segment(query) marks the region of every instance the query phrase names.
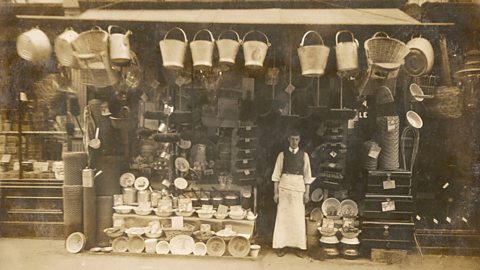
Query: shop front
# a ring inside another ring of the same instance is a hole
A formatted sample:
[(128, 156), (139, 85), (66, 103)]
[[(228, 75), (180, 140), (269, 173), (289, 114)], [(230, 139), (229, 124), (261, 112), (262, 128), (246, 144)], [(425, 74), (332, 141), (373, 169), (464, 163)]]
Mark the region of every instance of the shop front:
[[(308, 255), (314, 259), (380, 257), (388, 253), (427, 252), (448, 248), (457, 241), (476, 241), (479, 217), (474, 198), (478, 192), (475, 175), (476, 149), (455, 133), (475, 118), (477, 107), (476, 84), (478, 51), (471, 50), (462, 62), (455, 56), (464, 52), (463, 44), (452, 39), (453, 23), (423, 23), (394, 8), (363, 9), (120, 9), (113, 7), (87, 10), (75, 16), (17, 15), (16, 59), (12, 60), (7, 102), (1, 118), (3, 148), (2, 169), (2, 236), (64, 236), (68, 252), (109, 252), (238, 257), (255, 257), (273, 246), (280, 256), (291, 248), (300, 256)], [(476, 138), (474, 128), (464, 132), (469, 141)], [(22, 76), (27, 72), (34, 75), (27, 79)]]

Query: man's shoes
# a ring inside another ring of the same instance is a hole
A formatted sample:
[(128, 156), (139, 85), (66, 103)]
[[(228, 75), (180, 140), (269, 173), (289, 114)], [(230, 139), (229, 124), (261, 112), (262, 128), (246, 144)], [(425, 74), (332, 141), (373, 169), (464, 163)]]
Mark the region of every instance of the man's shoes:
[(282, 249), (278, 249), (277, 248), (276, 253), (278, 257), (282, 257), (286, 255), (286, 253), (287, 253), (285, 248), (280, 248)]
[(294, 252), (297, 257), (301, 258), (305, 258), (306, 256), (306, 254), (304, 250), (296, 249)]

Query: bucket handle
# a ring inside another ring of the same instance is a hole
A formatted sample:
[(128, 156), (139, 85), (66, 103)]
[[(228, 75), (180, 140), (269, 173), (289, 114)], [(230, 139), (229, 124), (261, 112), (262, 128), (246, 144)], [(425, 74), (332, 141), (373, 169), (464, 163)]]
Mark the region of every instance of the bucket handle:
[(90, 29), (93, 30), (104, 31), (101, 27), (96, 25), (97, 26), (94, 26)]
[(415, 33), (411, 35), (410, 39), (418, 38), (422, 38), (422, 34), (416, 33)]
[(168, 31), (167, 32), (164, 37), (164, 39), (165, 41), (167, 37), (173, 30), (177, 30), (181, 31), (184, 37), (184, 41), (187, 42), (188, 40), (186, 34), (183, 29), (182, 29), (178, 27), (175, 27), (173, 28)]
[(69, 31), (75, 31), (73, 27), (69, 26), (70, 27), (65, 28), (64, 32)]
[(262, 34), (265, 38), (267, 43), (266, 43), (269, 48), (271, 45), (271, 43), (270, 43), (268, 38), (266, 34), (260, 31), (256, 30), (250, 30), (252, 31), (247, 32), (244, 36), (242, 40), (243, 43), (245, 43), (245, 40), (248, 35), (254, 32), (256, 32)]
[(195, 34), (192, 41), (195, 41), (197, 36), (200, 32), (207, 32), (210, 36), (212, 42), (216, 41), (215, 40), (212, 33), (207, 29), (203, 28), (205, 29), (202, 29), (195, 33)]
[(380, 31), (381, 32), (377, 32), (371, 37), (374, 38), (375, 38), (381, 35), (382, 35), (387, 38), (391, 38), (390, 37), (386, 32)]
[(220, 40), (223, 34), (228, 33), (226, 32), (231, 32), (235, 34), (237, 38), (237, 41), (240, 43), (243, 41), (241, 40), (239, 35), (235, 30), (229, 29), (227, 30), (225, 30), (220, 33), (217, 39), (218, 40)]
[(336, 33), (336, 37), (335, 38), (337, 46), (339, 42), (338, 41), (338, 36), (339, 38), (340, 34), (345, 33), (349, 33), (352, 39), (352, 42), (354, 42), (359, 46), (358, 40), (354, 38), (354, 34), (351, 31), (347, 30), (341, 30)]
[(319, 33), (313, 30), (309, 30), (311, 31), (308, 31), (304, 34), (301, 42), (300, 45), (302, 48), (304, 45), (305, 38), (308, 37), (306, 36), (312, 33), (316, 35), (320, 40), (321, 41), (321, 45), (324, 45), (324, 43), (323, 39)]
[(107, 31), (110, 36), (111, 32), (111, 29), (116, 28), (118, 28), (124, 31), (121, 31), (125, 33), (125, 36), (128, 31), (124, 28), (117, 25), (110, 25), (109, 24), (108, 29)]

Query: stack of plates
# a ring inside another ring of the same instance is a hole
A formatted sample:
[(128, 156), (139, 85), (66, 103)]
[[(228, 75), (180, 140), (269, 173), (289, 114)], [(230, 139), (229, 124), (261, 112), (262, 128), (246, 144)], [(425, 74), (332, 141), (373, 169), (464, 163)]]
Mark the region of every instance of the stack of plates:
[(379, 156), (378, 162), (380, 170), (394, 170), (399, 168), (399, 129), (400, 125), (398, 116), (383, 116), (381, 117), (377, 117), (377, 132), (378, 136), (377, 140), (379, 143), (382, 149)]

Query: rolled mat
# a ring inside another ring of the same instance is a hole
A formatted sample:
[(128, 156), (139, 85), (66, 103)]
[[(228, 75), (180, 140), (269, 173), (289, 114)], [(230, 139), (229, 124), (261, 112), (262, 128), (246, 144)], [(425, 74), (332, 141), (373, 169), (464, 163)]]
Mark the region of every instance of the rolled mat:
[(74, 232), (79, 232), (83, 231), (83, 189), (82, 185), (64, 185), (62, 189), (63, 191), (63, 202), (64, 224), (64, 234), (66, 238), (69, 235)]
[(84, 222), (83, 231), (86, 238), (86, 248), (88, 249), (96, 246), (96, 230), (97, 226), (96, 215), (96, 194), (95, 187), (84, 187), (83, 190), (84, 205), (83, 209), (84, 217)]
[(98, 170), (102, 170), (103, 173), (98, 176), (95, 181), (97, 196), (112, 196), (115, 194), (121, 194), (121, 187), (119, 183), (119, 179), (122, 173), (126, 167), (125, 156), (103, 156), (99, 157), (95, 165)]
[(104, 233), (104, 229), (109, 228), (113, 226), (113, 196), (99, 196), (96, 198), (96, 202), (97, 229), (96, 233), (97, 245), (102, 247), (109, 246), (109, 237)]
[(65, 152), (62, 157), (64, 162), (64, 185), (82, 185), (82, 171), (87, 165), (87, 152)]

